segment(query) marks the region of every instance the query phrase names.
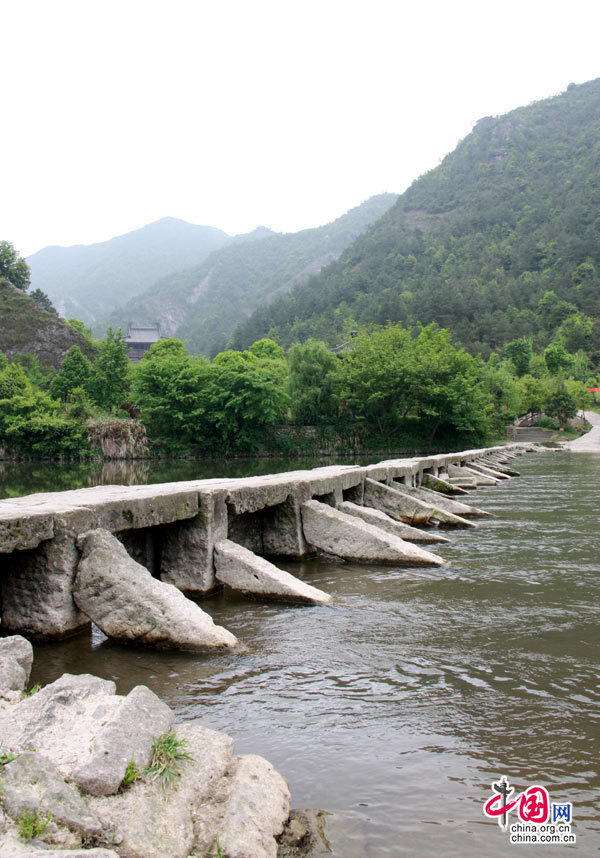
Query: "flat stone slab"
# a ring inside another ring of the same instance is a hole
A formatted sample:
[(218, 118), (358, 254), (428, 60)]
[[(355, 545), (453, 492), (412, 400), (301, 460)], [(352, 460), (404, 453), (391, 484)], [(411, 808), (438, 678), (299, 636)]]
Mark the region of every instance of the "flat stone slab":
[(389, 515), (407, 523), (417, 523), (424, 524), (435, 521), (446, 526), (476, 527), (474, 523), (445, 510), (438, 504), (434, 505), (421, 499), (414, 494), (415, 490), (410, 487), (396, 484), (392, 487), (366, 479), (365, 484), (365, 505), (372, 506), (385, 512)]
[(172, 585), (154, 579), (146, 569), (131, 558), (121, 543), (109, 531), (98, 529), (84, 535), (78, 542), (82, 553), (74, 585), (73, 598), (78, 607), (109, 637), (124, 642), (192, 650), (210, 647), (231, 647), (237, 645), (237, 639), (223, 627), (215, 625), (211, 617)]
[(364, 505), (380, 510), (395, 519), (410, 525), (428, 525), (432, 520), (433, 508), (409, 497), (400, 493), (397, 489), (380, 482), (367, 478), (365, 482)]
[(440, 493), (424, 487), (416, 488), (400, 486), (400, 490), (405, 492), (435, 507), (460, 517), (470, 516), (479, 517), (492, 517), (492, 513), (445, 496)]
[(401, 565), (442, 565), (445, 561), (440, 557), (360, 519), (314, 500), (302, 504), (302, 520), (305, 537), (308, 543), (328, 553), (350, 560), (365, 562), (391, 563)]
[[(457, 503), (449, 499), (440, 503), (437, 494), (426, 490), (418, 489), (400, 484), (395, 484), (393, 490), (415, 504), (420, 504), (426, 509), (430, 509), (431, 520), (435, 521), (444, 526), (476, 527), (477, 525), (453, 512), (449, 511), (446, 507), (446, 503), (450, 504)], [(434, 504), (431, 497), (433, 495)], [(425, 500), (422, 494), (425, 494)]]
[(33, 509), (29, 515), (23, 515), (23, 513), (0, 501), (0, 553), (10, 553), (16, 550), (24, 550), (36, 547), (41, 541), (52, 538), (54, 534), (54, 515), (47, 513), (36, 513)]
[(437, 477), (429, 473), (423, 473), (422, 478), (422, 486), (433, 490), (439, 493), (443, 493), (453, 495), (466, 495), (467, 491), (443, 479), (438, 475)]
[(222, 583), (245, 594), (265, 597), (271, 599), (312, 605), (328, 603), (331, 598), (329, 594), (304, 582), (247, 549), (229, 540), (223, 540), (216, 544), (214, 550), (214, 560), (216, 577)]
[(449, 465), (448, 472), (450, 477), (453, 482), (457, 478), (460, 480), (464, 480), (479, 486), (497, 485), (498, 481), (468, 467), (463, 466)]
[(469, 463), (469, 468), (479, 473), (497, 480), (508, 480), (512, 478), (509, 475), (494, 469), (492, 465), (487, 465), (474, 461)]
[(412, 527), (394, 519), (385, 513), (377, 509), (360, 505), (347, 501), (340, 504), (338, 508), (341, 512), (357, 517), (381, 529), (406, 541), (425, 544), (442, 543), (448, 543), (449, 539), (431, 529), (427, 530)]
[(508, 466), (505, 459), (490, 458), (483, 460), (482, 464), (486, 464), (494, 470), (512, 477), (516, 477), (520, 476), (520, 472)]

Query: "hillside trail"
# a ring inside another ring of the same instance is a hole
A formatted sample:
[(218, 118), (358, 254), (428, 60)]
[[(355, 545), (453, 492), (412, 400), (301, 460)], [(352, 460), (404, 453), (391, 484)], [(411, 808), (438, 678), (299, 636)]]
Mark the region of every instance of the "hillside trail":
[(566, 443), (564, 447), (574, 452), (596, 452), (600, 453), (600, 414), (593, 411), (585, 411), (584, 418), (592, 425), (592, 429), (584, 435), (573, 441)]

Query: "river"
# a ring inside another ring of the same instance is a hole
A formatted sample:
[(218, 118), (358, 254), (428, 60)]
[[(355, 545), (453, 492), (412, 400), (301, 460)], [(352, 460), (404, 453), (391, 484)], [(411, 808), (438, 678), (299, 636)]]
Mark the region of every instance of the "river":
[[(194, 719), (235, 736), (238, 752), (263, 754), (288, 778), (294, 807), (326, 808), (331, 858), (383, 858), (389, 856), (504, 856), (510, 848), (507, 834), (482, 814), (483, 803), (491, 796), (491, 784), (504, 774), (518, 792), (533, 783), (546, 786), (553, 802), (572, 802), (577, 855), (598, 854), (599, 679), (600, 675), (598, 513), (600, 494), (600, 455), (550, 452), (526, 455), (517, 462), (522, 477), (470, 494), (471, 501), (496, 515), (473, 529), (449, 532), (453, 542), (434, 548), (450, 562), (442, 568), (410, 569), (362, 566), (325, 559), (285, 564), (287, 569), (334, 595), (326, 607), (292, 608), (257, 603), (221, 593), (202, 605), (246, 644), (241, 650), (221, 655), (169, 654), (130, 649), (108, 643), (97, 630), (91, 637), (36, 647), (32, 681), (50, 682), (64, 671), (92, 673), (115, 680), (121, 693), (143, 682), (175, 708), (179, 720)], [(527, 847), (527, 855), (564, 856), (565, 846)]]

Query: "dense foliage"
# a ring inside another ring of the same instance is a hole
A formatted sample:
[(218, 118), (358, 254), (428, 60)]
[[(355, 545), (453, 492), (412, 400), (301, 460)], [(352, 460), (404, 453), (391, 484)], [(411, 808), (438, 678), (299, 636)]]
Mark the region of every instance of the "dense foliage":
[(261, 336), (271, 336), (286, 347), (314, 336), (336, 346), (352, 328), (367, 324), (435, 322), (451, 331), (454, 341), (485, 358), (511, 340), (530, 339), (536, 352), (544, 349), (558, 337), (572, 355), (580, 348), (592, 354), (597, 365), (600, 341), (600, 79), (581, 86), (571, 85), (564, 94), (517, 110), (502, 117), (484, 119), (442, 164), (416, 181), (381, 221), (360, 237), (327, 270), (265, 308), (261, 308), (237, 328), (229, 344), (240, 349)]
[[(88, 359), (76, 345), (69, 350), (58, 373), (42, 368), (34, 356), (22, 355), (10, 362), (0, 353), (0, 446), (26, 454), (74, 456), (89, 455), (101, 436), (100, 426), (122, 426), (129, 434), (142, 424), (160, 453), (194, 452), (198, 454), (269, 450), (272, 429), (289, 430), (293, 423), (341, 434), (351, 431), (366, 445), (381, 444), (390, 449), (409, 443), (426, 450), (439, 436), (452, 443), (481, 442), (504, 433), (505, 426), (519, 414), (544, 412), (563, 426), (579, 409), (590, 407), (594, 399), (586, 389), (598, 380), (590, 374), (586, 353), (569, 354), (559, 342), (552, 356), (533, 352), (530, 341), (508, 343), (503, 354), (494, 353), (487, 363), (451, 343), (449, 332), (432, 324), (411, 329), (398, 324), (362, 329), (335, 355), (321, 340), (293, 346), (287, 356), (273, 340), (264, 337), (244, 351), (227, 350), (218, 354), (212, 362), (189, 354), (181, 340), (166, 339), (154, 344), (137, 365), (129, 364), (118, 330), (96, 344), (94, 360)], [(142, 422), (131, 423), (131, 414)]]

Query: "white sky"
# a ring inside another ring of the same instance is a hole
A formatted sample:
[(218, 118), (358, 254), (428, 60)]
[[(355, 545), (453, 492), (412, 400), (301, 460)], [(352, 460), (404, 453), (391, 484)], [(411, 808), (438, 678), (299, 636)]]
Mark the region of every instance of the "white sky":
[(417, 176), (436, 165), (483, 115), (495, 115), (564, 90), (571, 81), (578, 83), (600, 76), (600, 3), (596, 0), (420, 0), (127, 0), (0, 0), (0, 80), (2, 84), (0, 238), (12, 242), (23, 256), (49, 245), (100, 242), (168, 215), (218, 227), (233, 235), (263, 224), (280, 231), (292, 231), (328, 222), (376, 192), (402, 192)]

